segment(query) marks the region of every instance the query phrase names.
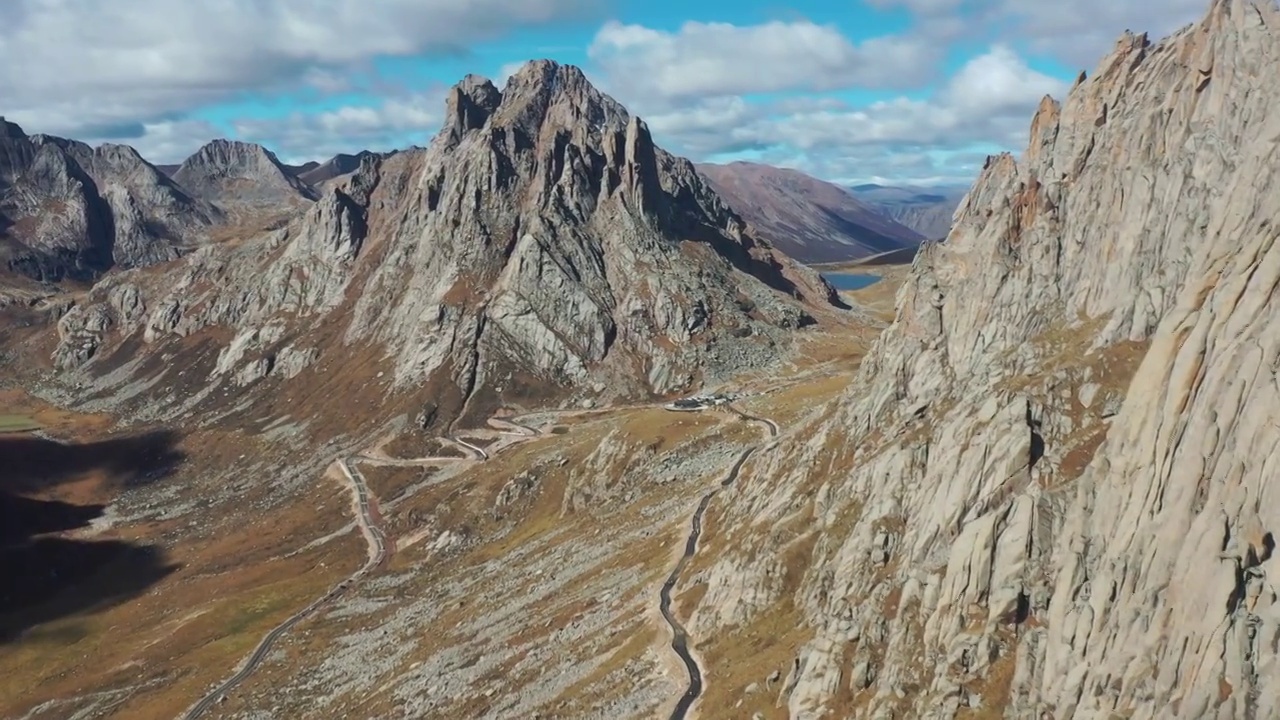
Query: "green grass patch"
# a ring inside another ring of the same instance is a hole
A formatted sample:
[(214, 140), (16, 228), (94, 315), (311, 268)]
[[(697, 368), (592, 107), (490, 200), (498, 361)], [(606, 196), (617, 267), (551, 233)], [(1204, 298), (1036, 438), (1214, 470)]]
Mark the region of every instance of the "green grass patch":
[(12, 414), (4, 414), (0, 413), (0, 433), (9, 433), (28, 432), (41, 429), (41, 425), (28, 416)]

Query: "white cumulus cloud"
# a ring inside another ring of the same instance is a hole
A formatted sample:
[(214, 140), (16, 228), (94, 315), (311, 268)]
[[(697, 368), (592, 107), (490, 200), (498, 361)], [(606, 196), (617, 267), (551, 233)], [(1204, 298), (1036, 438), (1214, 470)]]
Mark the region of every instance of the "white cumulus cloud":
[(0, 5), (0, 92), (9, 118), (47, 133), (136, 135), (145, 125), (247, 92), (276, 91), (301, 84), (332, 89), (342, 84), (338, 71), (348, 71), (376, 56), (461, 52), (472, 42), (494, 38), (515, 27), (549, 22), (592, 10), (600, 0), (220, 0), (211, 3), (170, 0), (4, 0)]
[[(742, 25), (725, 22), (688, 22), (671, 30), (613, 21), (603, 23), (586, 44), (587, 77), (647, 120), (660, 144), (698, 160), (744, 154), (834, 178), (878, 177), (961, 178), (978, 167), (986, 149), (1022, 149), (1032, 112), (1043, 95), (1063, 96), (1066, 84), (1033, 68), (1026, 58), (1052, 58), (1068, 68), (1092, 68), (1124, 29), (1164, 34), (1202, 15), (1209, 0), (1080, 0), (1073, 4), (1040, 0), (862, 0), (873, 7), (906, 9), (913, 22), (895, 35), (853, 38), (836, 27), (794, 18)], [(30, 131), (132, 143), (156, 162), (177, 162), (208, 140), (225, 133), (267, 145), (285, 159), (298, 162), (361, 149), (385, 150), (423, 142), (440, 126), (444, 87), (410, 87), (377, 74), (373, 60), (385, 56), (462, 55), (474, 44), (522, 27), (556, 22), (609, 8), (612, 0), (222, 0), (204, 3), (169, 0), (0, 0), (0, 110)], [(331, 96), (351, 92), (373, 96), (341, 107), (305, 108), (284, 116), (243, 118), (217, 128), (193, 111), (240, 98)], [(948, 76), (944, 63), (958, 48), (987, 47)], [(528, 58), (507, 56), (493, 59), (499, 85)]]
[(283, 161), (298, 163), (326, 158), (338, 153), (354, 153), (361, 150), (385, 151), (402, 148), (409, 144), (425, 144), (438, 129), (442, 121), (445, 99), (445, 88), (438, 87), (422, 92), (388, 96), (375, 105), (351, 105), (316, 113), (295, 112), (285, 117), (261, 120), (245, 120), (235, 123), (235, 133), (238, 138), (261, 143), (272, 148)]
[(916, 17), (918, 33), (944, 42), (964, 38), (1023, 42), (1036, 51), (1046, 53), (1069, 65), (1091, 70), (1123, 30), (1148, 33), (1154, 38), (1162, 37), (1203, 16), (1209, 6), (1209, 0), (1076, 0), (1069, 2), (1058, 0), (868, 0), (872, 5), (880, 8), (903, 7)]
[[(860, 177), (889, 176), (908, 172), (960, 176), (982, 161), (959, 150), (974, 146), (1019, 149), (1025, 144), (1030, 118), (1045, 94), (1062, 97), (1067, 83), (1031, 69), (1023, 58), (1006, 45), (996, 45), (967, 62), (926, 100), (900, 96), (858, 107), (830, 96), (793, 97), (770, 103), (749, 103), (741, 97), (711, 97), (645, 115), (659, 142), (699, 158), (750, 151), (804, 170), (828, 176), (853, 177), (858, 172), (852, 165), (863, 164)], [(899, 156), (912, 158), (907, 165), (901, 163)], [(857, 158), (857, 164), (840, 159)], [(644, 114), (642, 102), (636, 109)]]
[(673, 33), (610, 21), (599, 30), (587, 51), (592, 61), (609, 79), (610, 87), (616, 91), (654, 101), (794, 90), (820, 91), (854, 87), (901, 87), (923, 83), (933, 76), (938, 58), (937, 47), (910, 37), (887, 36), (854, 43), (835, 28), (805, 21), (787, 22), (776, 21), (754, 26), (740, 26), (724, 23), (689, 22)]

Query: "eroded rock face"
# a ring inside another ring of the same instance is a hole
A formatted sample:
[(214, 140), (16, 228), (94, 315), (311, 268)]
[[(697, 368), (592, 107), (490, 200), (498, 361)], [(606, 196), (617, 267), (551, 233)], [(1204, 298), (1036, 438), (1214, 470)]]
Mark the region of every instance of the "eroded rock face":
[[(792, 329), (814, 322), (806, 307), (834, 302), (834, 291), (818, 277), (755, 239), (702, 181), (690, 163), (656, 148), (644, 123), (591, 86), (578, 69), (538, 60), (512, 76), (504, 91), (471, 75), (450, 93), (446, 125), (429, 148), (363, 158), (360, 168), (329, 183), (320, 198), (282, 227), (242, 243), (203, 247), (163, 274), (115, 277), (94, 289), (89, 306), (104, 304), (114, 286), (134, 284), (148, 313), (146, 321), (84, 324), (97, 316), (83, 309), (65, 317), (58, 365), (68, 369), (137, 333), (155, 348), (220, 327), (246, 339), (213, 375), (227, 378), (296, 337), (330, 337), (319, 353), (343, 357), (369, 347), (385, 349), (392, 390), (408, 390), (445, 377), (465, 406), (472, 396), (499, 387), (536, 394), (591, 385), (602, 387), (601, 397), (686, 389), (718, 373), (761, 363), (777, 355)], [(247, 384), (275, 373), (278, 363), (235, 374)], [(260, 330), (282, 322), (286, 331), (264, 343)], [(192, 184), (182, 169), (174, 177)]]
[[(797, 648), (781, 703), (794, 719), (826, 716), (952, 718), (964, 708), (984, 708), (1009, 718), (1224, 718), (1280, 716), (1280, 626), (1274, 534), (1280, 526), (1274, 471), (1280, 434), (1280, 322), (1276, 136), (1280, 133), (1280, 14), (1271, 3), (1217, 0), (1205, 20), (1160, 43), (1126, 34), (1090, 78), (1082, 79), (1061, 105), (1046, 98), (1034, 120), (1027, 155), (993, 157), (964, 203), (946, 245), (926, 245), (899, 297), (898, 317), (871, 354), (844, 402), (813, 417), (740, 484), (726, 511), (733, 538), (755, 538), (723, 550), (693, 623), (698, 638), (730, 637), (786, 599), (813, 638)], [(814, 542), (802, 580), (785, 588), (769, 562), (781, 534)], [(776, 528), (772, 533), (735, 533), (732, 527)]]
[(138, 267), (174, 259), (187, 247), (198, 243), (207, 229), (222, 219), (219, 210), (193, 198), (128, 147), (108, 144), (94, 149), (82, 143), (44, 135), (27, 136), (17, 125), (5, 122), (0, 138), (0, 239), (7, 269), (39, 280), (91, 279), (111, 267)]

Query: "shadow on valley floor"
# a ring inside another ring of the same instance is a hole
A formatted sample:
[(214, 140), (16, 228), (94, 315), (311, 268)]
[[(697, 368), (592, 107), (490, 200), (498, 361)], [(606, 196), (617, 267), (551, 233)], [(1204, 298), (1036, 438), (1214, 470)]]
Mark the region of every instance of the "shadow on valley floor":
[(157, 430), (134, 436), (113, 438), (85, 443), (66, 443), (29, 435), (0, 436), (0, 467), (4, 468), (0, 481), (0, 492), (20, 493), (43, 491), (92, 472), (102, 473), (113, 486), (124, 488), (140, 486), (165, 477), (181, 463), (185, 456), (179, 448), (180, 435), (170, 430)]
[(118, 603), (137, 595), (177, 569), (158, 547), (116, 540), (93, 540), (64, 537), (55, 534), (87, 527), (105, 512), (105, 504), (76, 504), (56, 499), (28, 497), (32, 494), (45, 494), (64, 484), (96, 473), (111, 492), (147, 484), (164, 478), (183, 461), (176, 433), (164, 431), (81, 444), (63, 443), (30, 436), (0, 437), (0, 544), (0, 643), (6, 643), (41, 624)]

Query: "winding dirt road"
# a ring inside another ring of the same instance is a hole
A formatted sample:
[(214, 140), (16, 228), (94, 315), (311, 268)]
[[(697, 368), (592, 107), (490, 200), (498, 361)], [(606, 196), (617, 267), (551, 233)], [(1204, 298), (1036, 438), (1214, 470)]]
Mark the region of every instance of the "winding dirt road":
[(367, 542), (368, 559), (361, 568), (310, 604), (289, 617), (266, 634), (236, 672), (211, 691), (187, 711), (183, 720), (196, 720), (224, 696), (244, 681), (257, 669), (276, 641), (302, 620), (326, 603), (340, 596), (352, 585), (360, 580), (385, 561), (392, 551), (380, 522), (376, 501), (362, 475), (351, 466), (348, 459), (340, 459), (335, 462), (350, 488), (356, 520)]
[[(546, 411), (517, 416), (491, 417), (487, 422), (488, 428), (465, 431), (467, 435), (478, 437), (487, 433), (504, 436), (486, 450), (453, 434), (442, 439), (463, 449), (469, 457), (431, 456), (416, 458), (395, 458), (387, 456), (378, 445), (355, 456), (335, 459), (334, 463), (351, 491), (353, 511), (357, 524), (366, 540), (368, 557), (364, 565), (343, 581), (269, 631), (240, 665), (237, 671), (209, 692), (181, 716), (182, 720), (197, 720), (256, 671), (275, 643), (295, 626), (325, 604), (339, 597), (385, 561), (395, 551), (395, 543), (389, 539), (382, 526), (378, 502), (356, 464), (407, 466), (431, 466), (464, 462), (483, 462), (489, 460), (494, 453), (525, 441), (551, 434), (548, 430), (527, 426), (520, 421), (535, 416), (572, 417), (659, 406), (653, 404), (582, 410)], [(683, 628), (670, 612), (670, 593), (687, 561), (695, 553), (703, 514), (716, 490), (705, 495), (695, 514), (692, 531), (687, 541), (685, 553), (662, 589), (662, 612), (676, 636), (672, 646), (689, 670), (690, 686), (672, 718), (682, 718), (701, 692), (702, 682), (700, 670), (687, 650), (687, 637)], [(719, 487), (726, 487), (734, 481), (744, 463), (759, 446), (754, 446), (742, 453)], [(773, 421), (748, 415), (729, 405), (728, 409), (747, 420), (765, 424), (773, 437), (779, 429)]]
[[(671, 647), (686, 668), (689, 678), (687, 689), (681, 696), (670, 716), (670, 720), (684, 720), (688, 713), (703, 691), (703, 681), (700, 667), (690, 651), (687, 631), (671, 610), (672, 599), (671, 594), (689, 560), (696, 554), (701, 533), (703, 517), (713, 498), (721, 489), (729, 487), (735, 482), (747, 460), (765, 444), (763, 440), (757, 444), (743, 450), (720, 483), (701, 498), (692, 519), (690, 533), (686, 540), (684, 552), (664, 583), (659, 594), (659, 610), (672, 631)], [(768, 439), (775, 438), (779, 432), (777, 424), (770, 419), (750, 415), (731, 405), (726, 405), (727, 409), (745, 420), (762, 425), (766, 429)]]
[(457, 437), (448, 437), (449, 441), (459, 446), (472, 455), (475, 460), (484, 461), (489, 459), (489, 454), (482, 448), (472, 443)]
[[(351, 491), (353, 512), (358, 526), (366, 539), (368, 556), (364, 565), (349, 577), (269, 631), (241, 664), (238, 670), (202, 698), (182, 716), (183, 720), (196, 720), (256, 671), (275, 643), (292, 628), (323, 605), (337, 598), (384, 562), (395, 551), (395, 545), (383, 529), (377, 500), (355, 463), (379, 465), (418, 466), (471, 461), (482, 462), (490, 459), (490, 452), (454, 435), (444, 439), (463, 448), (470, 457), (466, 458), (439, 456), (405, 459), (383, 457), (367, 453), (348, 458), (338, 458), (334, 463)], [(522, 416), (489, 418), (488, 423), (492, 432), (511, 438), (502, 448), (546, 434), (521, 423)], [(470, 431), (474, 434), (487, 431)]]

